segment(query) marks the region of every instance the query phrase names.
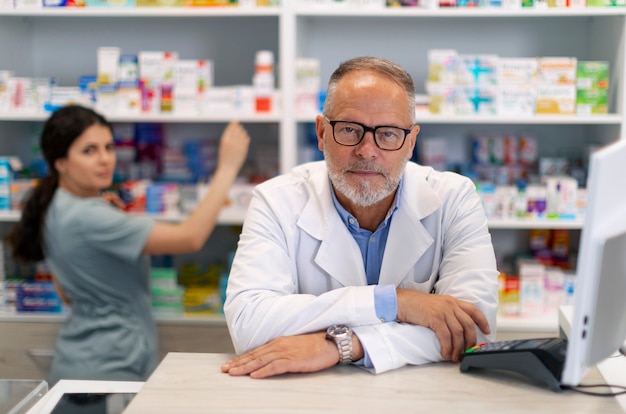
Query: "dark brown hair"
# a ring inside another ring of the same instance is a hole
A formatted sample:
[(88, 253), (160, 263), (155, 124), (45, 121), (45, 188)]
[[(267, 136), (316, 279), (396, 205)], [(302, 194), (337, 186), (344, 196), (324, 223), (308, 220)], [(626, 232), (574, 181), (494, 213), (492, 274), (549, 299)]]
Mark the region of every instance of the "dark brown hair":
[(34, 262), (43, 260), (45, 255), (44, 248), (43, 232), (46, 212), (58, 186), (58, 172), (55, 167), (56, 160), (66, 158), (70, 147), (77, 138), (92, 125), (102, 125), (111, 129), (109, 122), (101, 115), (91, 109), (76, 105), (61, 107), (53, 113), (45, 123), (40, 139), (40, 144), (48, 169), (48, 173), (28, 195), (23, 209), (21, 219), (11, 230), (7, 235), (5, 239), (12, 249), (12, 255), (19, 262)]

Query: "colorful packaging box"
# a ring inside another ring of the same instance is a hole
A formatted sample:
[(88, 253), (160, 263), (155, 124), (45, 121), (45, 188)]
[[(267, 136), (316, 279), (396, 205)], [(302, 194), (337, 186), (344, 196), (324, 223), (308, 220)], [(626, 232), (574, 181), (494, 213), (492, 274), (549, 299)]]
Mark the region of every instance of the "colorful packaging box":
[(57, 294), (53, 283), (49, 282), (23, 282), (17, 287), (16, 306), (18, 312), (45, 312), (58, 313), (62, 311), (62, 302)]
[(0, 157), (0, 211), (6, 211), (11, 210), (11, 199), (10, 195), (11, 177), (11, 168), (9, 160), (7, 157)]
[(576, 85), (577, 69), (577, 58), (573, 57), (541, 57), (539, 60), (539, 78), (541, 83), (553, 85)]
[(560, 115), (573, 115), (576, 111), (576, 88), (574, 84), (557, 84), (541, 83), (537, 88), (537, 92), (535, 110), (535, 114)]
[(608, 89), (609, 83), (609, 63), (605, 61), (581, 61), (577, 63), (576, 76), (576, 84), (578, 89)]
[(609, 63), (604, 61), (582, 61), (577, 63), (577, 74), (576, 85), (577, 89), (576, 98), (576, 111), (578, 115), (608, 114), (608, 97), (609, 75)]
[(495, 85), (497, 82), (497, 76), (498, 56), (493, 54), (469, 55), (461, 54), (457, 56), (456, 75), (456, 85)]
[(89, 7), (135, 7), (135, 0), (86, 0), (86, 6)]

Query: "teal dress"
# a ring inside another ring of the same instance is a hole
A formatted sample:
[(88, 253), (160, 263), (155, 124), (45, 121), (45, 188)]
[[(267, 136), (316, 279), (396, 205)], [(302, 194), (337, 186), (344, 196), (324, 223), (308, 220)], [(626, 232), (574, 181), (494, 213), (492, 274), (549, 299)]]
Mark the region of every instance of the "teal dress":
[(154, 220), (128, 215), (99, 198), (80, 198), (60, 188), (56, 191), (47, 213), (44, 233), (46, 261), (71, 303), (71, 310), (58, 334), (49, 381), (52, 386), (60, 379), (111, 380), (129, 381), (146, 379), (156, 367), (158, 360), (158, 351), (156, 327), (151, 311), (148, 257), (141, 253), (154, 224)]

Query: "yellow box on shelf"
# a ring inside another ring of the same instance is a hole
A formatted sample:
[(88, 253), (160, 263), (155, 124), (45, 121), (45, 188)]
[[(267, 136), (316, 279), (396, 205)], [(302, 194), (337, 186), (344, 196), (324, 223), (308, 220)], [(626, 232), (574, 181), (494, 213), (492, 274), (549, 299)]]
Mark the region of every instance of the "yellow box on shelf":
[(199, 287), (195, 286), (186, 288), (183, 298), (184, 311), (186, 315), (217, 315), (222, 313), (222, 303), (219, 291), (217, 287)]

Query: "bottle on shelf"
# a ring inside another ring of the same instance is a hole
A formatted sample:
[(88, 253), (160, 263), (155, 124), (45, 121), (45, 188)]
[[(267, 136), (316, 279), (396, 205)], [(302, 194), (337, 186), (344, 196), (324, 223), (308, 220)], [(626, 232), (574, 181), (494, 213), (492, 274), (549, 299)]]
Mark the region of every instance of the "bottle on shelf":
[(265, 50), (261, 50), (256, 53), (255, 60), (255, 71), (253, 79), (255, 94), (255, 109), (257, 113), (267, 113), (272, 111), (274, 92), (274, 75), (273, 71), (274, 57), (272, 51)]

